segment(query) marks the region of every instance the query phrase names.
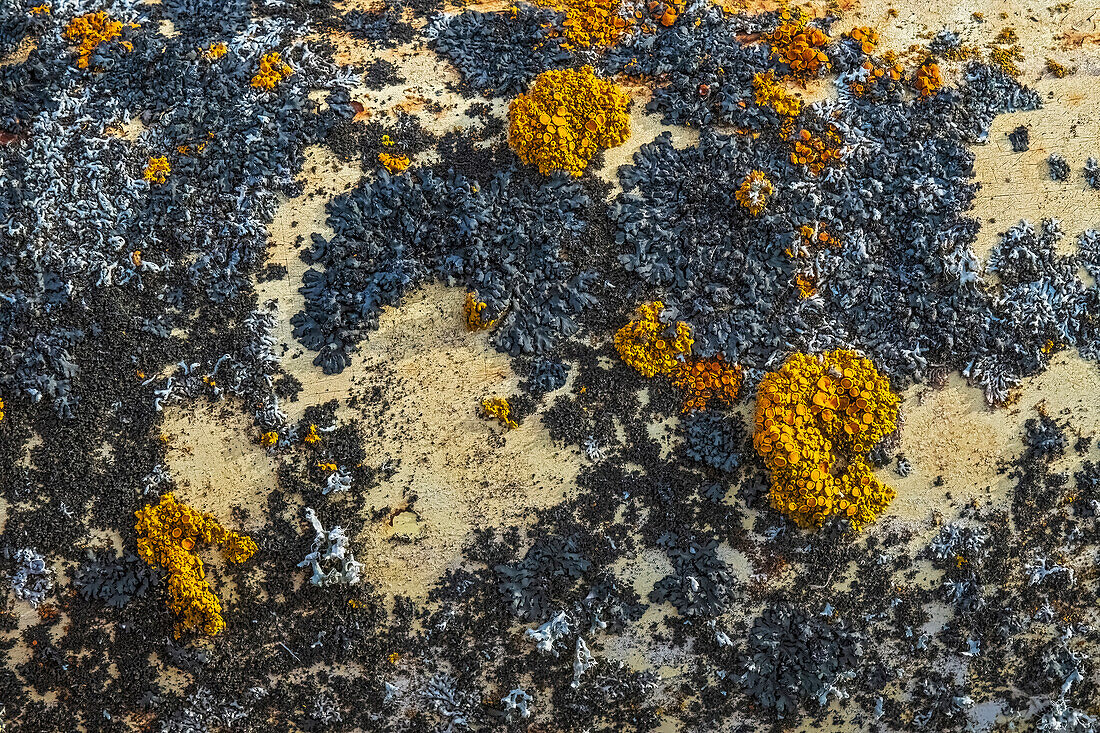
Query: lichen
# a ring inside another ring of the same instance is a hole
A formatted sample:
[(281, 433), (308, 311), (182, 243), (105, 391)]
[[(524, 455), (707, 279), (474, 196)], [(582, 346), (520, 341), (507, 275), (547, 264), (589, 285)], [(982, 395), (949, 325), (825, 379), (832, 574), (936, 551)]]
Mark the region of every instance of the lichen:
[(195, 631), (214, 636), (225, 629), (221, 602), (206, 583), (203, 563), (197, 553), (205, 546), (218, 545), (227, 561), (236, 564), (248, 560), (257, 550), (256, 544), (247, 536), (224, 529), (211, 514), (204, 514), (176, 501), (172, 493), (166, 493), (159, 502), (135, 513), (138, 556), (152, 567), (166, 569), (169, 595), (168, 606), (177, 615), (176, 638), (186, 631)]
[(794, 520), (802, 528), (820, 527), (830, 516), (846, 517), (856, 530), (875, 519), (893, 499), (896, 492), (876, 479), (865, 458), (873, 446), (896, 429), (899, 399), (871, 362), (850, 350), (837, 350), (820, 355), (793, 354), (778, 371), (767, 374), (759, 385), (755, 418), (754, 446), (772, 472), (770, 496), (771, 506)]
[(627, 110), (629, 99), (613, 82), (597, 77), (590, 65), (577, 69), (550, 70), (539, 75), (529, 91), (513, 100), (509, 109), (509, 145), (525, 164), (537, 166), (544, 176), (561, 169), (576, 177), (581, 175), (595, 154), (601, 150), (619, 145), (630, 136), (630, 120)]
[(294, 73), (293, 68), (283, 60), (279, 52), (269, 52), (262, 57), (257, 71), (250, 81), (252, 87), (269, 91), (275, 89), (280, 82)]

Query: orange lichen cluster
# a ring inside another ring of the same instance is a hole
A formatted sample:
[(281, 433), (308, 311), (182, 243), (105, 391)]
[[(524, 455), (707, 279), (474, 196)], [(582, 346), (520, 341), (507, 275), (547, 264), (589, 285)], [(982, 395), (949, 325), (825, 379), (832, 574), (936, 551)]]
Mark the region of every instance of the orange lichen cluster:
[(659, 317), (665, 308), (663, 302), (655, 301), (639, 306), (638, 317), (617, 331), (614, 337), (614, 345), (622, 360), (647, 378), (660, 374), (670, 375), (677, 371), (690, 353), (693, 340), (689, 326), (685, 322), (665, 323)]
[(743, 379), (743, 371), (741, 365), (728, 363), (722, 353), (711, 357), (680, 363), (673, 376), (673, 385), (684, 392), (682, 411), (706, 410), (708, 403), (716, 401), (728, 407), (733, 405), (739, 395)]
[(843, 36), (851, 39), (860, 45), (862, 52), (869, 55), (874, 52), (879, 41), (879, 33), (872, 28), (865, 26), (854, 28)]
[(844, 141), (831, 123), (823, 137), (814, 136), (808, 129), (801, 129), (792, 139), (792, 150), (790, 159), (793, 164), (807, 166), (812, 173), (819, 174), (825, 167), (839, 162)]
[(276, 52), (271, 52), (266, 54), (261, 58), (259, 68), (251, 80), (251, 87), (267, 90), (273, 90), (277, 84), (294, 73), (292, 68), (282, 60), (280, 53)]
[(502, 425), (510, 430), (518, 428), (518, 424), (510, 417), (510, 405), (505, 397), (491, 397), (483, 400), (481, 404), (481, 412), (483, 417), (487, 419), (495, 419)]
[(77, 68), (88, 69), (90, 56), (101, 46), (118, 40), (121, 47), (128, 51), (134, 50), (131, 42), (122, 39), (125, 28), (138, 28), (137, 24), (129, 24), (114, 20), (104, 10), (85, 14), (75, 17), (69, 22), (64, 31), (65, 39), (72, 43), (78, 43)]
[(823, 229), (823, 222), (818, 221), (813, 224), (805, 224), (799, 227), (798, 233), (799, 237), (799, 244), (795, 253), (788, 250), (787, 254), (793, 257), (807, 255), (813, 250), (822, 246), (827, 246), (835, 248), (839, 248), (841, 244), (840, 240), (830, 234)]
[(212, 515), (202, 513), (176, 501), (173, 494), (164, 494), (159, 503), (135, 512), (138, 556), (151, 566), (166, 569), (168, 576), (169, 607), (179, 616), (175, 632), (177, 639), (182, 632), (196, 630), (209, 635), (219, 634), (225, 627), (221, 603), (206, 582), (203, 563), (196, 552), (209, 545), (219, 546), (225, 559), (232, 563), (245, 562), (256, 552), (257, 546), (249, 537), (225, 530)]
[(874, 445), (896, 429), (899, 399), (869, 360), (852, 351), (840, 349), (820, 355), (793, 354), (778, 371), (767, 374), (759, 386), (755, 416), (754, 446), (772, 472), (770, 495), (771, 506), (791, 517), (802, 528), (819, 527), (831, 516), (846, 517), (856, 530), (875, 519), (896, 495), (893, 489), (881, 483), (872, 473), (865, 456)]
[(808, 27), (810, 16), (800, 9), (790, 10), (784, 9), (780, 15), (781, 24), (773, 31), (763, 37), (770, 44), (772, 57), (786, 63), (795, 77), (810, 78), (817, 76), (830, 68), (830, 62), (822, 50), (830, 40), (820, 29)]
[[(606, 48), (614, 45), (632, 28), (652, 28), (650, 19), (666, 27), (673, 25), (685, 7), (684, 0), (590, 0), (539, 0), (538, 4), (556, 10), (564, 15), (561, 34), (565, 39), (564, 48), (571, 49)], [(514, 5), (511, 9), (514, 18), (517, 11)]]
[(509, 144), (524, 163), (537, 166), (544, 175), (556, 170), (563, 170), (579, 177), (598, 150), (618, 146), (630, 136), (630, 119), (626, 110), (630, 100), (613, 82), (597, 77), (590, 65), (577, 69), (550, 70), (539, 75), (529, 91), (515, 98), (509, 108)]
[(803, 106), (803, 100), (800, 95), (790, 92), (781, 85), (776, 79), (774, 72), (770, 69), (767, 73), (756, 73), (753, 78), (754, 100), (757, 105), (771, 108), (782, 117), (791, 118), (796, 117), (801, 113)]
[(628, 26), (628, 21), (620, 15), (620, 2), (613, 0), (543, 0), (538, 4), (561, 12), (565, 16), (562, 25), (562, 35), (566, 39), (565, 47), (569, 49), (579, 48), (604, 47), (614, 45)]
[(491, 329), (495, 324), (497, 320), (484, 320), (483, 313), (487, 307), (487, 303), (480, 301), (475, 292), (468, 292), (466, 298), (464, 308), (465, 320), (468, 330), (473, 331)]
[(144, 180), (163, 185), (166, 181), (171, 169), (166, 156), (150, 157), (144, 170), (143, 175)]
[(273, 447), (278, 443), (279, 437), (278, 433), (275, 431), (267, 431), (262, 434), (260, 440), (261, 443), (264, 447), (269, 448)]
[(817, 292), (816, 284), (812, 276), (801, 273), (796, 274), (795, 283), (798, 288), (800, 297), (805, 299), (813, 296)]
[(745, 178), (735, 193), (735, 197), (741, 206), (754, 216), (758, 216), (765, 208), (774, 191), (774, 186), (763, 171), (753, 170)]
[(388, 170), (392, 173), (398, 174), (406, 170), (409, 166), (411, 162), (408, 156), (401, 154), (392, 154), (385, 152), (380, 152), (378, 156), (379, 162)]
[(944, 82), (941, 70), (937, 63), (931, 61), (927, 61), (919, 67), (913, 78), (912, 83), (913, 87), (920, 93), (921, 97), (930, 97), (940, 90), (943, 86)]
[(307, 444), (312, 445), (319, 443), (321, 441), (321, 437), (315, 424), (310, 424), (307, 433), (303, 438), (303, 442)]
[(218, 42), (210, 43), (210, 46), (202, 50), (204, 57), (210, 60), (215, 60), (224, 56), (228, 53), (228, 48), (226, 44)]
[(865, 77), (859, 80), (850, 81), (847, 86), (856, 96), (861, 96), (875, 88), (875, 86), (887, 80), (900, 81), (903, 76), (903, 67), (897, 63), (884, 66), (868, 60), (862, 63), (861, 67), (865, 73)]
[(1, 422), (4, 418), (5, 414), (4, 409), (4, 402), (2, 398), (0, 398), (0, 420)]
[(30, 13), (33, 15), (47, 15), (51, 13), (52, 9), (50, 5), (45, 3), (35, 6), (30, 9)]

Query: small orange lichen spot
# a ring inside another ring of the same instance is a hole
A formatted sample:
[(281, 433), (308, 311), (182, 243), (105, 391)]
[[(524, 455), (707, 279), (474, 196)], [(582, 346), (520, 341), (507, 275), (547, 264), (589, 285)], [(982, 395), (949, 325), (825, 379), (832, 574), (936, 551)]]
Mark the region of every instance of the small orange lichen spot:
[(598, 150), (619, 146), (630, 135), (630, 120), (627, 110), (629, 99), (614, 82), (597, 77), (590, 65), (577, 69), (550, 70), (539, 75), (528, 92), (515, 98), (509, 108), (509, 145), (524, 163), (537, 166), (543, 175), (560, 170), (579, 177)]
[(758, 216), (765, 208), (769, 199), (774, 192), (774, 186), (763, 171), (753, 170), (745, 178), (735, 193), (736, 198), (742, 207), (749, 211), (753, 216)]
[(136, 250), (132, 252), (130, 258), (135, 267), (140, 267), (142, 264), (141, 250)]
[(144, 171), (143, 176), (145, 180), (158, 184), (164, 184), (171, 171), (166, 155), (159, 157), (150, 157)]
[(304, 436), (303, 441), (307, 444), (315, 444), (321, 441), (321, 437), (315, 424), (310, 424), (307, 434)]
[(872, 28), (865, 26), (853, 28), (846, 36), (859, 44), (863, 53), (870, 54), (874, 52), (879, 40), (879, 33)]
[(682, 404), (682, 411), (706, 410), (709, 402), (716, 401), (728, 407), (732, 406), (738, 397), (743, 379), (743, 370), (739, 364), (731, 364), (726, 361), (723, 354), (719, 353), (712, 357), (681, 363), (673, 378), (673, 385), (685, 392)]
[(929, 97), (933, 95), (941, 89), (944, 82), (940, 68), (936, 62), (928, 61), (919, 67), (913, 79), (912, 84), (922, 97)]
[(30, 10), (31, 14), (38, 15), (49, 15), (52, 11), (51, 6), (45, 3), (32, 7)]
[(411, 162), (408, 156), (404, 155), (394, 155), (384, 152), (380, 152), (378, 157), (379, 162), (388, 170), (392, 173), (397, 174), (402, 172), (408, 168)]
[(4, 402), (2, 398), (0, 398), (0, 420), (4, 420), (3, 419), (5, 415), (4, 408)]
[(388, 661), (392, 664), (396, 664), (401, 656), (398, 652), (392, 652), (388, 657)]
[(177, 614), (176, 638), (186, 631), (197, 631), (213, 636), (225, 629), (221, 602), (206, 583), (203, 562), (194, 551), (210, 545), (218, 545), (227, 561), (236, 564), (248, 560), (258, 549), (250, 537), (225, 530), (212, 515), (199, 512), (186, 505), (178, 503), (169, 492), (159, 502), (135, 513), (137, 520), (135, 530), (139, 557), (151, 566), (165, 569), (168, 574), (169, 607)]
[(338, 467), (336, 464), (330, 463), (318, 463), (317, 468), (323, 471), (336, 471)]
[(812, 278), (801, 273), (796, 274), (796, 284), (799, 290), (799, 294), (802, 299), (805, 299), (813, 296), (816, 292), (816, 284)]
[(495, 325), (496, 320), (485, 320), (483, 316), (484, 311), (488, 307), (486, 303), (479, 300), (476, 293), (472, 292), (468, 292), (466, 298), (464, 308), (465, 320), (468, 330), (472, 331), (483, 330), (491, 328)]
[(101, 46), (118, 40), (121, 47), (128, 51), (133, 51), (133, 44), (126, 40), (122, 40), (126, 29), (137, 28), (137, 24), (124, 23), (114, 20), (104, 10), (78, 16), (72, 19), (65, 28), (64, 35), (67, 40), (78, 45), (77, 68), (88, 69), (90, 56)]
[(261, 444), (265, 447), (274, 447), (277, 443), (279, 439), (279, 434), (275, 431), (269, 431), (262, 434), (260, 440)]
[(141, 370), (137, 370), (135, 373), (136, 377), (143, 380), (147, 377), (146, 376), (145, 372)]
[(506, 398), (500, 397), (491, 397), (482, 401), (481, 406), (482, 417), (489, 419), (495, 419), (502, 425), (510, 430), (518, 428), (518, 424), (510, 417), (510, 406)]
[(276, 52), (266, 53), (261, 59), (259, 69), (251, 80), (251, 87), (267, 90), (273, 90), (279, 82), (293, 74), (295, 70), (282, 60), (280, 53)]
[(226, 44), (219, 42), (213, 42), (206, 48), (202, 50), (203, 56), (209, 60), (216, 60), (226, 55), (228, 51), (228, 48)]
[(388, 134), (383, 134), (381, 141), (383, 145), (389, 147), (395, 145), (394, 141), (390, 138)]
[(666, 323), (661, 320), (661, 314), (665, 309), (663, 302), (655, 301), (641, 305), (638, 310), (638, 317), (617, 331), (614, 337), (614, 345), (622, 360), (649, 379), (657, 374), (671, 375), (691, 352), (693, 341), (690, 327), (685, 322)]

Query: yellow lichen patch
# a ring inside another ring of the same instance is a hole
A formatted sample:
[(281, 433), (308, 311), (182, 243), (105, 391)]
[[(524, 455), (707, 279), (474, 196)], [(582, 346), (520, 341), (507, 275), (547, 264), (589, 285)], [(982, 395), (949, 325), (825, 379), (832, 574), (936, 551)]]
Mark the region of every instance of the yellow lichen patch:
[(680, 363), (673, 377), (673, 385), (684, 392), (682, 411), (705, 410), (710, 402), (718, 402), (728, 407), (733, 405), (739, 395), (743, 379), (743, 370), (739, 364), (730, 364), (720, 352), (716, 356), (695, 360), (689, 363)]
[(166, 570), (168, 575), (169, 606), (178, 617), (175, 633), (177, 639), (183, 631), (199, 631), (213, 636), (225, 629), (221, 603), (206, 582), (203, 563), (196, 553), (206, 546), (218, 545), (227, 561), (237, 564), (246, 561), (256, 552), (257, 546), (249, 537), (225, 530), (212, 515), (202, 513), (176, 501), (173, 494), (164, 494), (159, 503), (135, 512), (138, 556), (149, 565)]
[(211, 43), (207, 48), (202, 50), (204, 57), (210, 60), (215, 60), (226, 55), (228, 51), (228, 48), (226, 44), (218, 42)]
[(753, 170), (745, 178), (735, 193), (735, 197), (742, 207), (749, 211), (753, 216), (758, 216), (765, 208), (769, 199), (774, 192), (774, 186), (763, 171)]
[(812, 78), (829, 69), (831, 64), (822, 50), (830, 40), (820, 29), (808, 27), (810, 16), (800, 9), (784, 10), (780, 14), (780, 25), (771, 33), (762, 38), (770, 44), (772, 57), (787, 64), (792, 75), (801, 78)]
[(848, 350), (837, 350), (820, 355), (793, 354), (778, 371), (767, 374), (759, 385), (755, 415), (754, 446), (772, 472), (770, 496), (771, 506), (791, 517), (802, 528), (820, 527), (830, 516), (846, 517), (856, 530), (875, 519), (895, 497), (894, 490), (875, 479), (865, 459), (872, 447), (896, 428), (899, 399), (868, 359)]
[(693, 340), (689, 326), (685, 322), (665, 323), (661, 321), (660, 316), (665, 306), (660, 300), (642, 305), (638, 310), (638, 317), (617, 331), (614, 337), (614, 345), (622, 360), (648, 378), (659, 374), (670, 375), (679, 368), (685, 358), (690, 355)]
[(279, 437), (278, 433), (275, 431), (269, 431), (262, 434), (260, 441), (263, 446), (269, 448), (273, 447), (278, 443)]
[(1022, 61), (1024, 57), (1020, 46), (1016, 45), (1005, 47), (992, 47), (989, 54), (990, 64), (998, 67), (1006, 74), (1012, 77), (1016, 77), (1021, 73), (1021, 69), (1016, 65), (1015, 61)]
[(292, 67), (285, 63), (278, 52), (271, 52), (266, 54), (261, 58), (259, 68), (251, 80), (251, 87), (267, 90), (273, 90), (277, 84), (294, 73)]
[(466, 298), (464, 308), (465, 320), (468, 330), (472, 331), (483, 330), (491, 328), (495, 325), (496, 320), (484, 320), (483, 313), (487, 307), (486, 303), (479, 300), (476, 293), (472, 292), (468, 292)]
[(4, 420), (3, 419), (5, 415), (4, 408), (4, 402), (2, 398), (0, 398), (0, 420)]
[(385, 152), (380, 152), (378, 156), (379, 162), (388, 170), (392, 173), (397, 174), (402, 172), (408, 168), (411, 162), (408, 156), (402, 154), (396, 155)]
[(578, 69), (551, 70), (539, 75), (529, 91), (513, 100), (509, 109), (509, 144), (524, 163), (537, 166), (544, 176), (556, 170), (563, 170), (579, 177), (598, 150), (621, 145), (630, 135), (630, 119), (626, 110), (630, 100), (614, 83), (597, 77), (589, 65)]
[(791, 140), (792, 148), (790, 159), (792, 164), (807, 166), (812, 173), (819, 174), (827, 165), (839, 164), (844, 141), (831, 123), (823, 137), (814, 136), (808, 129), (801, 129)]
[[(69, 42), (78, 44), (77, 68), (88, 69), (90, 56), (102, 45), (121, 39), (126, 28), (137, 28), (137, 24), (129, 24), (114, 20), (104, 10), (78, 16), (72, 19), (65, 28), (64, 35)], [(132, 42), (120, 40), (119, 45), (127, 51), (133, 50)]]
[(606, 47), (614, 45), (628, 25), (627, 20), (620, 16), (620, 1), (613, 0), (541, 0), (538, 4), (561, 12), (564, 16), (561, 34), (566, 41), (565, 46), (570, 49), (575, 48)]
[(303, 437), (303, 442), (312, 445), (320, 442), (321, 437), (315, 424), (310, 424), (307, 434)]
[(47, 15), (51, 13), (52, 9), (50, 5), (45, 3), (32, 7), (29, 12), (34, 15)]
[(1053, 59), (1048, 57), (1045, 62), (1046, 69), (1057, 78), (1064, 78), (1070, 73), (1071, 73), (1069, 68)]
[[(647, 32), (655, 28), (649, 18), (666, 27), (673, 25), (683, 11), (685, 4), (683, 0), (539, 0), (537, 4), (561, 12), (564, 18), (560, 35), (565, 39), (564, 48), (571, 49), (605, 48), (616, 44), (628, 31), (640, 29)], [(512, 18), (516, 15), (517, 7), (511, 6)]]
[(816, 283), (811, 277), (798, 272), (795, 279), (796, 285), (798, 287), (800, 298), (805, 299), (811, 297), (816, 293)]
[(796, 117), (802, 112), (803, 100), (800, 95), (790, 92), (777, 82), (774, 72), (770, 70), (768, 72), (755, 74), (753, 78), (754, 97), (756, 104), (773, 109), (780, 116), (791, 118)]
[(518, 424), (510, 417), (510, 405), (505, 397), (491, 397), (483, 400), (481, 404), (481, 413), (484, 418), (489, 419), (495, 419), (502, 425), (510, 430), (518, 428)]
[(144, 180), (164, 185), (171, 170), (166, 156), (160, 157), (150, 157), (144, 170), (143, 175)]
[(922, 97), (930, 97), (942, 88), (944, 82), (940, 68), (935, 62), (929, 61), (920, 66), (914, 76), (912, 83), (915, 89), (919, 92)]

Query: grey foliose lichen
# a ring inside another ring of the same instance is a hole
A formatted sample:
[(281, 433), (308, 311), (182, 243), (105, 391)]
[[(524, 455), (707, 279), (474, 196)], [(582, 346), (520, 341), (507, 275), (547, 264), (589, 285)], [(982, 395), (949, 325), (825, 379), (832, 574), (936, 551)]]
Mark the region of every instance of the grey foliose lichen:
[(31, 548), (24, 548), (13, 551), (5, 550), (5, 556), (15, 561), (15, 569), (10, 578), (10, 585), (17, 598), (26, 601), (33, 607), (37, 608), (53, 590), (53, 580), (52, 573), (44, 557)]
[(782, 605), (768, 608), (754, 622), (748, 634), (748, 645), (741, 661), (743, 671), (740, 679), (747, 693), (763, 706), (773, 709), (779, 718), (795, 713), (805, 704), (824, 706), (831, 697), (846, 698), (845, 682), (853, 676), (863, 651), (860, 636), (839, 619), (809, 614), (796, 607)]
[(356, 561), (348, 545), (348, 540), (342, 528), (338, 526), (326, 531), (312, 508), (306, 508), (306, 518), (314, 528), (315, 534), (311, 551), (297, 567), (312, 567), (313, 571), (310, 581), (313, 585), (324, 586), (339, 584), (354, 585), (359, 583), (362, 565)]
[(313, 361), (328, 373), (341, 372), (350, 361), (350, 352), (377, 326), (382, 307), (398, 304), (407, 293), (421, 284), (437, 280), (463, 286), (489, 305), (484, 318), (498, 321), (492, 338), (497, 348), (512, 355), (542, 353), (578, 330), (577, 315), (596, 301), (588, 292), (592, 276), (562, 257), (562, 247), (587, 226), (583, 216), (588, 200), (580, 184), (561, 176), (534, 182), (515, 170), (500, 171), (483, 185), (454, 172), (441, 177), (424, 168), (394, 177), (384, 171), (328, 205), (328, 222), (335, 234), (327, 240), (315, 234), (307, 259), (324, 270), (309, 269), (302, 278), (305, 309), (292, 317), (295, 336), (308, 348), (319, 353)]

